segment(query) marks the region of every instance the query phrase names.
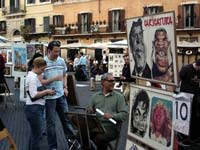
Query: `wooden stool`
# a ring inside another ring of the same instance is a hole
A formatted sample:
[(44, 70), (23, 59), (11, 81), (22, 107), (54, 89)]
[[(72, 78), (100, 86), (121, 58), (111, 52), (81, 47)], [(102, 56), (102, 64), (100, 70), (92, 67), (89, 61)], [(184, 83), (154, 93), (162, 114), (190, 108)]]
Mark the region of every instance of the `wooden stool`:
[(9, 144), (10, 144), (10, 150), (17, 150), (17, 148), (14, 141), (13, 140), (7, 129), (5, 127), (2, 121), (1, 120), (0, 118), (0, 141), (6, 138), (7, 139)]

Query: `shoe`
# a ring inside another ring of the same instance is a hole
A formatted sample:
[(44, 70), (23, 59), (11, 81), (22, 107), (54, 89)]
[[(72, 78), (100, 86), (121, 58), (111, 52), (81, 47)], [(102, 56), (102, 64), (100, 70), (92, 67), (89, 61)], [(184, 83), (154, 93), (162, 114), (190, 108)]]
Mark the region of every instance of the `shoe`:
[(77, 139), (67, 139), (69, 148), (71, 150), (81, 150), (81, 145)]
[(95, 88), (93, 87), (90, 88), (91, 91), (95, 91)]

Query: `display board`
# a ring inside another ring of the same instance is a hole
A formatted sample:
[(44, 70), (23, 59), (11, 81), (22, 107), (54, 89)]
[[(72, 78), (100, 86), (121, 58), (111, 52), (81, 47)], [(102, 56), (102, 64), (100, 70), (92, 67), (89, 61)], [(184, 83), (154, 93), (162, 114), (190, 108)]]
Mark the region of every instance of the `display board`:
[(175, 21), (174, 12), (165, 12), (167, 13), (157, 14), (149, 16), (138, 17), (127, 19), (127, 34), (129, 54), (130, 61), (131, 73), (132, 77), (137, 78), (148, 80), (153, 80), (158, 81), (161, 83), (173, 85), (177, 85), (177, 73), (176, 52), (176, 48), (175, 27), (176, 23)]
[(181, 92), (181, 93), (172, 95), (174, 96), (173, 105), (173, 122), (174, 130), (178, 132), (182, 133), (186, 135), (189, 135), (190, 131), (190, 129), (192, 109), (193, 94)]
[(135, 139), (144, 144), (155, 149), (159, 149), (172, 150), (173, 148), (173, 127), (172, 123), (173, 117), (173, 101), (172, 103), (173, 97), (173, 93), (152, 88), (135, 85), (131, 85), (130, 90), (130, 112), (128, 130), (128, 135), (134, 139)]
[(108, 72), (113, 74), (114, 77), (120, 77), (122, 75), (122, 71), (124, 64), (124, 60), (123, 58), (124, 54), (112, 53), (111, 52), (108, 56), (109, 61), (108, 62)]

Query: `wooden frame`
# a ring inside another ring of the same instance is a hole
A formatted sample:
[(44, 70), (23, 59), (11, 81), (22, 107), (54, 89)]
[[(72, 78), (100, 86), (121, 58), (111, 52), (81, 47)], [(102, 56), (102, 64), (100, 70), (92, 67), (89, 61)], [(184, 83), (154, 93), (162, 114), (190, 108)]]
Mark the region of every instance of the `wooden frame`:
[[(178, 84), (177, 77), (177, 73), (176, 50), (175, 27), (176, 22), (175, 21), (175, 12), (167, 12), (165, 13), (152, 15), (150, 16), (146, 16), (127, 19), (127, 34), (130, 65), (132, 77), (141, 79), (148, 80), (165, 84), (174, 85)], [(161, 37), (160, 34), (164, 35), (166, 38)], [(162, 44), (159, 43), (161, 38), (162, 40)]]
[[(173, 148), (173, 128), (172, 124), (173, 116), (173, 108), (172, 110), (173, 104), (173, 96), (172, 98), (173, 93), (168, 92), (150, 88), (151, 87), (144, 87), (136, 85), (131, 85), (130, 90), (130, 112), (128, 131), (128, 136), (146, 145), (155, 149), (159, 149), (172, 150)], [(154, 120), (158, 120), (157, 113), (157, 112), (161, 112), (158, 114), (165, 114), (163, 120), (168, 120), (170, 121), (165, 121), (161, 127), (159, 128), (164, 130), (155, 130), (157, 126), (159, 127), (158, 123)], [(155, 136), (155, 132), (159, 133), (159, 137)], [(145, 98), (146, 102), (144, 103), (143, 101)], [(137, 114), (141, 114), (141, 116), (139, 115)]]

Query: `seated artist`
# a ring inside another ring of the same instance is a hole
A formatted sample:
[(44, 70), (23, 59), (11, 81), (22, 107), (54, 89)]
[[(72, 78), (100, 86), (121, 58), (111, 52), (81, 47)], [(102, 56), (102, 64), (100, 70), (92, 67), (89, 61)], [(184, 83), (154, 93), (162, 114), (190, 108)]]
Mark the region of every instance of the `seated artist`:
[[(113, 75), (109, 73), (106, 73), (102, 75), (101, 79), (101, 83), (102, 87), (101, 91), (97, 92), (93, 94), (90, 100), (88, 105), (87, 110), (90, 113), (97, 113), (97, 116), (103, 127), (104, 127), (105, 131), (104, 133), (91, 133), (91, 140), (96, 144), (97, 148), (97, 150), (106, 150), (109, 143), (117, 138), (119, 134), (118, 124), (127, 119), (128, 115), (128, 108), (126, 104), (124, 96), (120, 93), (114, 90), (113, 91), (114, 83), (114, 79)], [(98, 109), (105, 113), (103, 114), (105, 115), (99, 115), (96, 111), (96, 109)], [(113, 119), (118, 123), (116, 124), (112, 123), (109, 119), (111, 118)]]

